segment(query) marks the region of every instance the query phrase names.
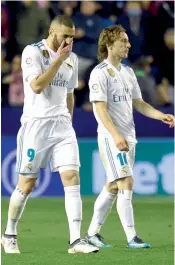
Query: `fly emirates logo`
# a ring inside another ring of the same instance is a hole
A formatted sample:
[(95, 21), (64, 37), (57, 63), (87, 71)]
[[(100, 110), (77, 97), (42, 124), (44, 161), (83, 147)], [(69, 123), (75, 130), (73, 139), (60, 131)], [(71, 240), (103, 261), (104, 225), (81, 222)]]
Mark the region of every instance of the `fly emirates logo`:
[(63, 75), (63, 73), (58, 73), (56, 77), (54, 78), (50, 84), (52, 86), (66, 87), (68, 83), (68, 81), (64, 80)]
[(113, 97), (113, 102), (118, 103), (126, 101), (131, 101), (132, 99), (132, 95), (130, 94), (120, 95), (114, 94)]

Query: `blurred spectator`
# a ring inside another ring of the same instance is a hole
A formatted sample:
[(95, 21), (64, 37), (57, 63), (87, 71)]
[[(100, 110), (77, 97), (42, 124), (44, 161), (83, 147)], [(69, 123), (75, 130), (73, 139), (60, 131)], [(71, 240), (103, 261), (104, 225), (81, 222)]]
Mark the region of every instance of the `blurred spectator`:
[(143, 99), (150, 104), (154, 106), (156, 105), (158, 101), (157, 102), (156, 87), (156, 83), (153, 76), (151, 74), (151, 69), (150, 65), (151, 59), (150, 62), (144, 57), (142, 57), (138, 59), (133, 66), (138, 82), (141, 90)]
[(117, 21), (118, 24), (122, 24), (122, 25), (127, 31), (127, 32), (131, 45), (129, 56), (129, 61), (133, 62), (139, 58), (139, 57), (145, 53), (145, 36), (147, 33), (147, 22), (149, 18), (149, 12), (142, 9), (141, 3), (137, 1), (128, 1), (125, 6), (124, 11), (119, 17)]
[(169, 81), (165, 78), (163, 78), (161, 82), (157, 87), (158, 99), (159, 105), (170, 106), (168, 105), (173, 105), (174, 103), (174, 87), (172, 87), (169, 83)]
[(157, 52), (156, 52), (154, 57), (156, 66), (158, 66), (160, 70), (160, 75), (158, 83), (160, 83), (162, 78), (167, 78), (169, 82), (173, 87), (174, 85), (174, 29), (172, 28), (170, 28), (166, 30), (163, 37), (163, 42), (162, 46), (160, 42), (160, 44), (157, 48)]
[(10, 68), (10, 64), (6, 61), (6, 50), (4, 45), (2, 45), (1, 48), (1, 73), (3, 74), (7, 74), (5, 73), (9, 72)]
[[(162, 60), (162, 56), (164, 53), (166, 48), (165, 46), (164, 39), (164, 35), (165, 31), (169, 28), (173, 28), (174, 30), (174, 1), (170, 2), (171, 1), (159, 1), (161, 2), (152, 1), (150, 5), (149, 9), (152, 15), (150, 22), (148, 25), (149, 31), (148, 30), (147, 41), (147, 45), (148, 45), (152, 55), (153, 55), (155, 63), (155, 65), (159, 67), (160, 63), (160, 60)], [(174, 69), (172, 68), (171, 72)], [(173, 54), (172, 57), (174, 57)], [(164, 61), (163, 64), (165, 64)]]
[(50, 5), (52, 10), (53, 16), (51, 13), (51, 18), (52, 18), (57, 15), (64, 14), (68, 16), (71, 16), (78, 10), (79, 6), (79, 1), (51, 1), (51, 5)]
[(74, 95), (75, 93), (75, 100), (76, 106), (80, 107), (81, 106), (87, 102), (89, 103), (89, 85), (88, 87), (89, 77), (91, 72), (96, 65), (96, 63), (92, 64), (86, 71), (86, 73), (83, 80), (79, 80), (79, 86), (77, 90), (76, 88)]
[(7, 8), (4, 3), (2, 3), (1, 8), (1, 43), (5, 44), (8, 41), (9, 37), (9, 17)]
[(17, 41), (19, 45), (19, 52), (21, 53), (25, 46), (29, 44), (37, 41), (46, 37), (50, 22), (50, 18), (48, 12), (48, 10), (44, 8), (40, 8), (38, 11), (38, 7), (37, 2), (33, 1), (22, 1), (17, 16), (17, 22), (18, 20), (17, 27), (17, 31), (16, 35)]
[(50, 4), (50, 1), (43, 0), (45, 1), (41, 0), (37, 0), (36, 2), (38, 3), (38, 7), (42, 9), (42, 8), (46, 8), (44, 9), (49, 8)]
[(169, 105), (172, 103), (170, 99), (169, 88), (169, 84), (168, 80), (164, 78), (158, 86), (157, 87), (156, 81), (153, 75), (152, 76), (151, 65), (152, 61), (153, 63), (153, 59), (150, 55), (150, 57), (142, 57), (137, 60), (133, 66), (136, 75), (142, 94), (143, 99), (150, 104), (154, 106), (159, 105)]
[(162, 3), (160, 2), (162, 1), (141, 1), (141, 5), (144, 10), (148, 10), (153, 16), (157, 16), (158, 15), (158, 11)]
[(9, 86), (9, 105), (14, 107), (21, 106), (22, 106), (24, 101), (23, 82), (22, 76), (21, 61), (21, 56), (19, 55), (17, 55), (13, 58), (12, 63), (11, 72), (10, 74), (5, 76), (2, 81), (3, 84), (8, 84)]
[(166, 29), (171, 27), (172, 29), (174, 26), (174, 1), (161, 1), (161, 4), (158, 10), (158, 15), (157, 20), (159, 24), (159, 30), (161, 30), (161, 32), (165, 32)]
[(74, 11), (75, 13), (75, 9), (76, 7), (77, 9), (78, 3), (77, 1), (61, 1), (59, 2), (58, 3), (58, 7), (61, 11), (61, 13), (68, 16), (72, 16), (73, 14)]
[[(6, 80), (6, 76), (9, 75), (11, 66), (8, 62), (11, 62), (15, 54), (20, 54), (25, 46), (46, 37), (50, 21), (55, 15), (64, 14), (68, 15), (74, 20), (76, 28), (76, 34), (74, 42), (73, 51), (78, 55), (79, 61), (79, 87), (75, 92), (76, 106), (81, 106), (88, 111), (92, 111), (92, 105), (89, 101), (89, 91), (88, 86), (89, 72), (97, 62), (96, 59), (99, 34), (103, 28), (120, 22), (126, 29), (131, 43), (131, 47), (128, 60), (126, 60), (122, 63), (134, 64), (135, 69), (144, 99), (152, 104), (168, 105), (174, 102), (174, 27), (174, 1), (88, 1), (44, 1), (40, 0), (36, 1), (29, 1), (1, 1), (1, 21), (2, 25), (1, 38), (1, 43), (5, 43), (1, 52), (1, 61), (2, 71), (1, 80)], [(2, 105), (8, 104), (8, 93), (9, 83), (2, 82)], [(13, 70), (16, 63), (20, 61), (18, 56), (13, 62)], [(15, 74), (19, 81), (21, 75)], [(153, 56), (153, 62), (149, 61)], [(14, 103), (10, 100), (12, 105)]]
[(4, 46), (2, 46), (1, 49), (1, 104), (4, 105), (8, 105), (8, 91), (9, 85), (4, 83), (3, 84), (3, 79), (10, 73), (10, 69), (11, 69), (10, 65), (6, 60), (6, 51)]
[(117, 20), (117, 16), (118, 16), (120, 12), (117, 6), (117, 2), (113, 1), (95, 1), (99, 3), (99, 8), (96, 13), (103, 18), (103, 26), (104, 28), (115, 24)]
[(79, 79), (83, 81), (85, 74), (86, 70), (96, 61), (97, 51), (97, 46), (98, 38), (102, 29), (103, 29), (103, 19), (94, 13), (99, 9), (99, 4), (98, 4), (94, 1), (86, 2), (88, 1), (82, 1), (80, 4), (80, 12), (77, 13), (72, 17), (75, 24), (76, 30), (75, 40), (74, 42), (73, 51), (77, 54), (79, 58)]

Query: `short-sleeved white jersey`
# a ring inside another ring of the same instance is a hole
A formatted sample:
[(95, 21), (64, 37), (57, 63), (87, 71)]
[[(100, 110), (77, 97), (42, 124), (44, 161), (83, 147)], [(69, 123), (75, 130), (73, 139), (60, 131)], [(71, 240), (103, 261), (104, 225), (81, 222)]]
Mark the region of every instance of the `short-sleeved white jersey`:
[[(105, 59), (103, 62), (99, 64), (93, 69), (91, 73), (89, 82), (90, 94), (90, 102), (101, 101), (107, 102), (107, 108), (108, 112), (114, 123), (116, 127), (122, 135), (126, 137), (130, 142), (136, 142), (135, 131), (135, 127), (133, 117), (133, 111), (132, 100), (142, 98), (140, 88), (133, 70), (128, 66), (121, 64), (121, 68), (120, 71), (118, 70), (111, 64)], [(95, 104), (93, 104), (93, 108), (94, 114), (98, 123), (98, 133), (109, 133), (107, 129), (106, 129), (98, 116), (95, 108)]]
[(46, 40), (43, 39), (41, 42), (34, 44), (26, 46), (22, 54), (22, 71), (23, 75), (24, 95), (24, 101), (23, 114), (21, 118), (21, 122), (24, 122), (31, 118), (36, 117), (50, 117), (62, 115), (66, 116), (70, 115), (68, 111), (66, 99), (67, 97), (67, 93), (71, 93), (74, 88), (78, 87), (78, 59), (76, 55), (72, 52), (69, 57), (65, 60), (59, 68), (57, 73), (52, 81), (49, 85), (49, 87), (45, 89), (39, 94), (34, 93), (30, 85), (31, 80), (35, 77), (44, 73), (48, 69), (51, 64), (56, 58), (56, 53), (50, 49), (47, 45)]

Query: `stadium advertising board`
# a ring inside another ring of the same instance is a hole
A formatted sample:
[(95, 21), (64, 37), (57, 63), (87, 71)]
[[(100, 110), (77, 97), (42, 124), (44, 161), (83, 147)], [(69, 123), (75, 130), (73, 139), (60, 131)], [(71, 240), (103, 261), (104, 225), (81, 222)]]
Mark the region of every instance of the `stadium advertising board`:
[[(156, 140), (139, 140), (136, 149), (136, 159), (134, 167), (134, 193), (138, 195), (170, 195), (174, 194), (174, 165), (173, 140), (168, 140), (164, 139)], [(80, 176), (81, 174), (81, 191), (82, 195), (89, 195), (98, 194), (101, 190), (105, 182), (105, 173), (99, 154), (97, 144), (95, 140), (79, 140), (79, 144), (81, 165)], [(17, 182), (17, 175), (15, 171), (16, 141), (15, 137), (4, 137), (2, 139), (2, 192), (2, 196), (10, 196)], [(38, 179), (37, 185), (32, 194), (32, 197), (47, 197), (64, 196), (64, 191), (60, 179), (57, 173), (51, 174), (49, 167), (46, 169), (41, 169), (40, 176)]]

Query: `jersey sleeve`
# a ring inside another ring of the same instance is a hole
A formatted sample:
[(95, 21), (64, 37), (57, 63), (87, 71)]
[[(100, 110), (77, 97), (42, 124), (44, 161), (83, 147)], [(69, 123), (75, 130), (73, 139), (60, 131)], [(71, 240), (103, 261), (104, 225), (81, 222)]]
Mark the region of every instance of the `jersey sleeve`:
[(78, 88), (78, 59), (76, 55), (73, 68), (73, 73), (71, 78), (67, 86), (67, 93), (72, 93), (74, 89), (74, 88)]
[(89, 82), (90, 96), (90, 102), (97, 101), (103, 101), (107, 102), (107, 78), (104, 72), (103, 72), (99, 69), (94, 69), (91, 73)]
[(22, 56), (22, 64), (23, 78), (26, 82), (30, 82), (31, 81), (31, 77), (35, 77), (42, 74), (43, 73), (41, 63), (41, 58), (39, 52), (36, 50), (39, 48), (28, 45), (23, 51)]
[(134, 79), (133, 86), (132, 95), (132, 99), (137, 99), (142, 98), (142, 96), (139, 84), (138, 83), (136, 76), (133, 70), (132, 69), (133, 81)]

